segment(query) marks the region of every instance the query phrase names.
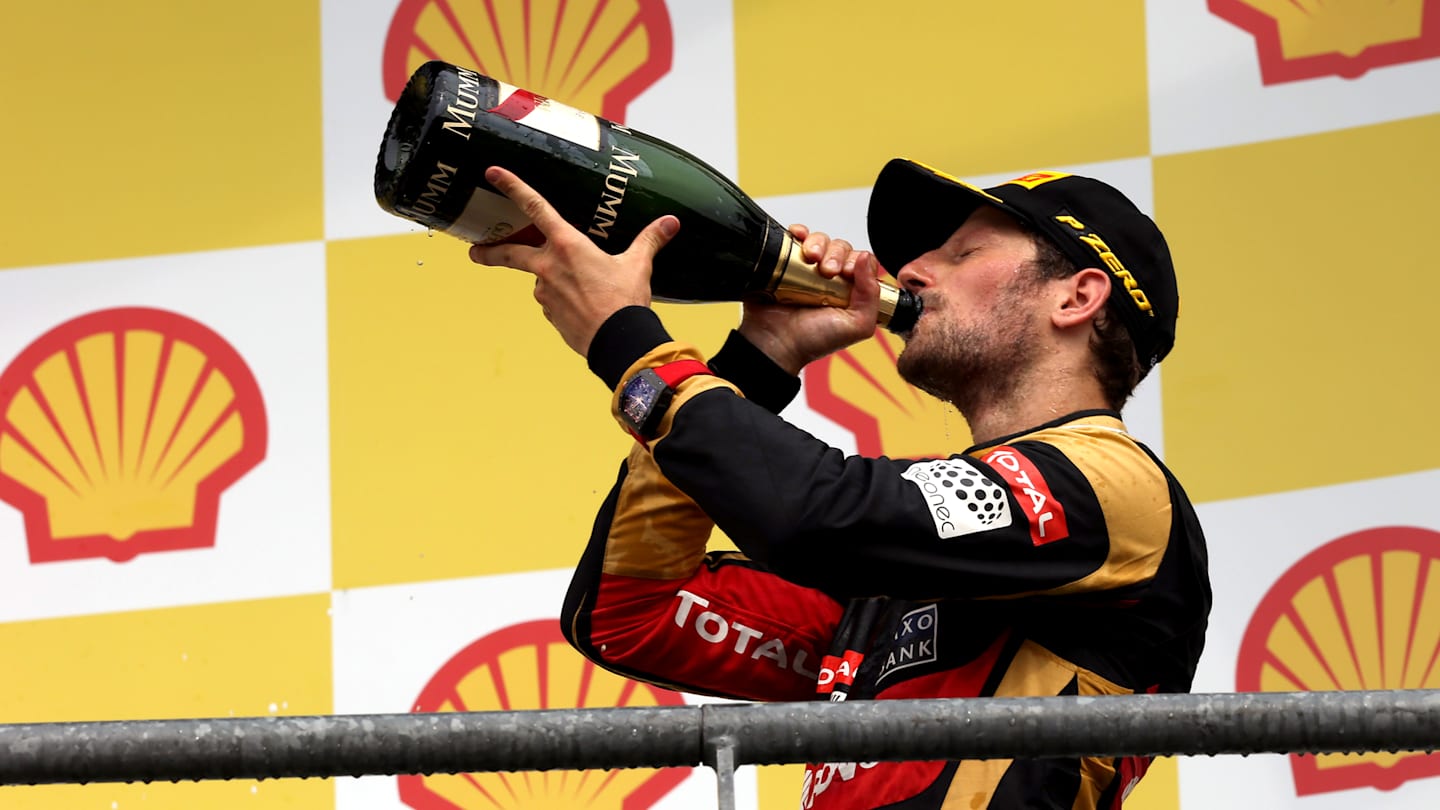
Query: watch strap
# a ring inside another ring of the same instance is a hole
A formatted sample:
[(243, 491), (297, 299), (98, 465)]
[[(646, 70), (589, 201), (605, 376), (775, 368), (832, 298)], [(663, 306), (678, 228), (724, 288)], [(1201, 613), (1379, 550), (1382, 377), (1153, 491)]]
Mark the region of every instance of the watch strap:
[(653, 369), (656, 375), (669, 387), (673, 389), (682, 381), (698, 374), (709, 374), (713, 373), (705, 363), (694, 359), (682, 359), (661, 365)]

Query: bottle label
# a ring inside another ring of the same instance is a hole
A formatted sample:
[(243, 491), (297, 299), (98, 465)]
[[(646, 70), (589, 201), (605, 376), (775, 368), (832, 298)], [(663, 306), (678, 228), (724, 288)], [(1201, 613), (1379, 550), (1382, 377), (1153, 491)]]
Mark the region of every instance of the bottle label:
[(595, 116), (504, 82), (497, 82), (500, 102), (488, 112), (535, 129), (593, 151), (599, 151), (601, 144), (601, 126)]
[[(594, 151), (599, 151), (602, 139), (600, 122), (595, 116), (498, 80), (498, 103), (487, 112)], [(444, 230), (449, 234), (476, 244), (492, 244), (526, 238), (520, 233), (531, 225), (531, 220), (505, 196), (485, 188), (474, 188), (462, 212)]]
[(531, 224), (531, 220), (505, 196), (483, 188), (475, 188), (471, 194), (466, 206), (457, 218), (445, 229), (446, 233), (475, 244), (492, 244), (504, 241)]

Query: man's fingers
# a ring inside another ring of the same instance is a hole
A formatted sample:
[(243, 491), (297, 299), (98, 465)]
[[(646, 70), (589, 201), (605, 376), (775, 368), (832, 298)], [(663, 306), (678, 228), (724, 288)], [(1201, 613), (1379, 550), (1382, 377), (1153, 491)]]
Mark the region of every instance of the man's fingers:
[(853, 246), (848, 241), (841, 239), (836, 239), (829, 242), (825, 249), (823, 257), (820, 262), (823, 275), (832, 276), (838, 275), (846, 264), (848, 258), (853, 251)]
[(830, 240), (828, 234), (816, 231), (808, 231), (802, 241), (802, 257), (809, 262), (820, 263), (824, 256)]
[(533, 273), (527, 260), (540, 249), (516, 244), (499, 244), (497, 245), (472, 245), (469, 251), (469, 259), (478, 264), (500, 267), (507, 267)]
[(541, 195), (512, 172), (497, 166), (492, 166), (485, 171), (485, 179), (518, 206), (547, 240), (570, 226), (560, 215)]
[(871, 253), (862, 251), (857, 254), (853, 267), (854, 301), (868, 305), (870, 301), (879, 299), (879, 280), (883, 273), (878, 261)]

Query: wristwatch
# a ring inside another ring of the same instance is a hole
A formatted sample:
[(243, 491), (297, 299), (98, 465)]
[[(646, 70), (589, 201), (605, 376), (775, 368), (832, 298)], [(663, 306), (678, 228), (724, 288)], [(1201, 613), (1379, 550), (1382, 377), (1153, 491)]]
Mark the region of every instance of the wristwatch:
[(679, 360), (658, 367), (642, 369), (625, 382), (622, 388), (619, 401), (619, 415), (629, 431), (644, 443), (655, 437), (680, 382), (693, 376), (712, 373), (705, 364), (697, 360)]

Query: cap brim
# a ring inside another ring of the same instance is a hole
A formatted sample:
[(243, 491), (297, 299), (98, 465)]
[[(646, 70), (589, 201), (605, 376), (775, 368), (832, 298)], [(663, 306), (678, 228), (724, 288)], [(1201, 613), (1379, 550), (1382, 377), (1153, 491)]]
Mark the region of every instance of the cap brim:
[(989, 193), (917, 162), (898, 158), (888, 161), (872, 186), (867, 215), (867, 229), (872, 250), (886, 271), (894, 273), (920, 255), (941, 246), (979, 206), (988, 204), (1018, 216), (1023, 216)]

